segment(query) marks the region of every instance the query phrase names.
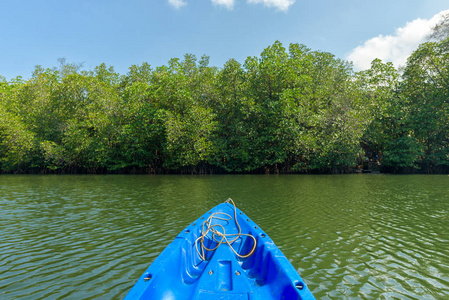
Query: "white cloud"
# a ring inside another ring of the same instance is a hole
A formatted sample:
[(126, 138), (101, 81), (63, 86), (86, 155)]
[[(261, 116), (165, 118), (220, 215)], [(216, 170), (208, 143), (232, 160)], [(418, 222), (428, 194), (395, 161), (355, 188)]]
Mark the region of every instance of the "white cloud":
[(385, 62), (392, 62), (397, 67), (405, 65), (407, 59), (414, 50), (423, 42), (430, 33), (432, 29), (441, 19), (443, 15), (449, 12), (448, 9), (437, 14), (428, 20), (419, 18), (408, 23), (403, 27), (396, 29), (395, 35), (389, 35), (385, 36), (381, 35), (368, 40), (362, 45), (355, 48), (347, 55), (346, 59), (353, 62), (356, 71), (364, 70), (370, 68), (372, 60), (378, 58)]
[(223, 6), (230, 10), (233, 9), (235, 1), (233, 0), (211, 0), (214, 4)]
[[(294, 4), (296, 0), (247, 0), (247, 3), (254, 4), (262, 4), (267, 7), (271, 8), (275, 8), (283, 11), (287, 11), (290, 6)], [(228, 9), (231, 10), (234, 8), (235, 0), (211, 0), (212, 3), (216, 5), (223, 6)], [(178, 9), (188, 4), (185, 0), (168, 0), (169, 4), (173, 6), (174, 8)]]
[(262, 4), (266, 6), (267, 7), (273, 7), (283, 11), (287, 11), (289, 7), (295, 3), (295, 0), (247, 0), (248, 3), (258, 4)]
[(168, 0), (169, 4), (173, 6), (174, 8), (178, 9), (188, 4), (186, 3), (188, 2), (186, 2), (182, 0)]

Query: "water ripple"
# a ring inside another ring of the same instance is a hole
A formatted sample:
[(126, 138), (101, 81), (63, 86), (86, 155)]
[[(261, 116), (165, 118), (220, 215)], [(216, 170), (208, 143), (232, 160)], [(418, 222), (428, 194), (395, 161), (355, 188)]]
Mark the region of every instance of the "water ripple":
[(269, 235), (297, 269), (318, 299), (449, 299), (449, 217), (449, 184), (447, 176), (189, 176), (0, 176), (0, 225), (2, 232), (0, 247), (0, 299), (122, 299), (145, 269), (182, 229), (210, 208), (230, 197), (234, 199), (239, 207)]

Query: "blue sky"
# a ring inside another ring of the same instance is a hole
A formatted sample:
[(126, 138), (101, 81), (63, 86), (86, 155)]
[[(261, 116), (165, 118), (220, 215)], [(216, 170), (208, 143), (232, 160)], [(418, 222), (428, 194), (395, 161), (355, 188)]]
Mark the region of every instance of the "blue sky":
[[(2, 1), (0, 16), (0, 74), (9, 79), (19, 75), (28, 79), (35, 65), (46, 67), (56, 67), (58, 58), (65, 57), (67, 61), (77, 63), (84, 62), (84, 67), (89, 70), (103, 62), (114, 67), (117, 72), (124, 74), (132, 64), (150, 63), (154, 67), (166, 64), (170, 58), (181, 57), (187, 53), (210, 56), (210, 64), (219, 67), (232, 57), (242, 63), (247, 56), (258, 56), (264, 48), (279, 40), (286, 46), (290, 43), (301, 43), (313, 49), (330, 52), (341, 58), (356, 61), (364, 55), (363, 63), (357, 64), (357, 69), (362, 69), (374, 54), (390, 53), (381, 58), (394, 61), (393, 53), (411, 50), (424, 33), (421, 27), (428, 27), (435, 15), (449, 8), (449, 0), (380, 0), (376, 1), (350, 0), (136, 0), (121, 1), (117, 0), (37, 0)], [(410, 45), (398, 49), (387, 48), (401, 43)], [(410, 44), (410, 35), (416, 40)], [(408, 27), (408, 36), (404, 33)]]

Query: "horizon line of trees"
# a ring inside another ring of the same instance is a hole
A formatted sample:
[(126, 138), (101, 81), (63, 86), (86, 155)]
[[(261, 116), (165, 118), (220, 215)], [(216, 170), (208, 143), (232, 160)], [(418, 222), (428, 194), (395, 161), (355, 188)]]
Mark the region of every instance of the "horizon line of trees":
[(401, 74), (390, 63), (374, 60), (369, 70), (354, 72), (351, 64), (325, 52), (314, 51), (301, 44), (290, 44), (287, 50), (279, 41), (263, 50), (259, 57), (248, 57), (243, 64), (231, 59), (221, 68), (210, 66), (208, 56), (203, 56), (198, 60), (194, 55), (186, 54), (183, 60), (174, 57), (165, 65), (153, 68), (147, 63), (131, 66), (126, 76), (116, 73), (112, 66), (99, 65), (92, 71), (82, 70), (82, 66), (60, 60), (60, 67), (49, 69), (37, 65), (29, 81), (18, 77), (8, 81), (0, 78), (0, 171), (6, 173), (107, 173), (166, 173), (173, 172), (196, 173), (308, 173), (313, 172), (328, 173), (347, 172), (358, 168), (367, 157), (374, 158), (386, 172), (449, 172), (449, 40), (446, 23), (442, 22), (435, 28), (432, 37), (411, 54)]

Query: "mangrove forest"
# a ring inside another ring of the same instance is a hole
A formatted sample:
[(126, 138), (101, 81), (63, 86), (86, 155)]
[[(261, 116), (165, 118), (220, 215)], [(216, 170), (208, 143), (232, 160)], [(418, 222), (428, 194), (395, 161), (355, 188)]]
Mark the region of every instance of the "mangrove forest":
[(185, 55), (182, 59), (173, 58), (166, 65), (154, 67), (147, 63), (130, 66), (128, 74), (117, 74), (113, 67), (102, 64), (91, 70), (84, 70), (82, 65), (60, 59), (58, 67), (48, 68), (37, 65), (29, 79), (0, 77), (0, 170), (4, 173), (318, 173), (343, 173), (367, 170), (402, 173), (447, 173), (449, 169), (449, 42), (447, 27), (442, 30), (436, 27), (432, 36), (412, 53), (405, 66), (398, 70), (393, 65), (376, 59), (368, 70), (355, 72), (350, 62), (339, 59), (330, 53), (312, 50), (301, 44), (291, 44), (286, 48), (279, 42), (270, 45), (257, 57), (249, 57), (242, 63), (230, 58), (222, 67), (210, 66), (208, 56)]

